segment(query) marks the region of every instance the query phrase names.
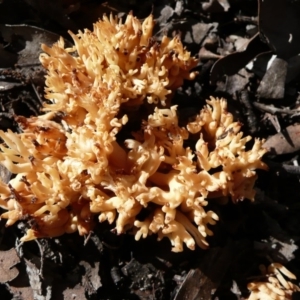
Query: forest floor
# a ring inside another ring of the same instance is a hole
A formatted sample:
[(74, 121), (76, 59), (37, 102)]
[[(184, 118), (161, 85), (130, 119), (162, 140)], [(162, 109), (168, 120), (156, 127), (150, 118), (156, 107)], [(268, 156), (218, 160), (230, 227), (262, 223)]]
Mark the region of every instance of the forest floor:
[[(227, 98), (229, 110), (243, 125), (242, 129), (245, 135), (266, 139), (270, 152), (263, 157), (270, 170), (258, 172), (255, 201), (244, 200), (236, 204), (229, 202), (225, 205), (211, 204), (221, 220), (211, 228), (215, 234), (208, 238), (210, 246), (207, 250), (197, 249), (193, 251), (186, 249), (180, 253), (172, 253), (170, 243), (166, 238), (159, 242), (154, 235), (136, 242), (132, 233), (117, 235), (112, 231), (113, 226), (103, 223), (97, 225), (89, 236), (81, 237), (77, 233), (50, 239), (41, 239), (26, 243), (19, 242), (27, 225), (25, 221), (20, 221), (16, 226), (6, 227), (3, 219), (0, 224), (0, 299), (7, 299), (163, 299), (187, 300), (200, 299), (245, 299), (250, 295), (246, 285), (260, 274), (259, 266), (277, 262), (285, 266), (300, 279), (300, 157), (300, 99), (299, 95), (300, 65), (300, 1), (274, 0), (211, 0), (207, 1), (191, 0), (159, 0), (132, 1), (60, 0), (51, 1), (33, 0), (1, 0), (0, 8), (0, 129), (19, 131), (13, 115), (22, 115), (26, 117), (39, 114), (44, 98), (44, 70), (39, 61), (40, 43), (51, 45), (61, 36), (71, 43), (68, 29), (75, 33), (85, 28), (92, 28), (92, 24), (105, 14), (113, 14), (124, 18), (130, 11), (141, 20), (153, 13), (155, 20), (155, 39), (160, 40), (164, 33), (170, 37), (178, 35), (188, 50), (200, 59), (196, 70), (200, 73), (194, 81), (189, 81), (176, 91), (173, 100), (182, 114), (190, 115), (202, 108), (209, 96)], [(5, 169), (1, 169), (2, 180), (7, 182), (11, 176)], [(300, 296), (295, 294), (292, 299)]]

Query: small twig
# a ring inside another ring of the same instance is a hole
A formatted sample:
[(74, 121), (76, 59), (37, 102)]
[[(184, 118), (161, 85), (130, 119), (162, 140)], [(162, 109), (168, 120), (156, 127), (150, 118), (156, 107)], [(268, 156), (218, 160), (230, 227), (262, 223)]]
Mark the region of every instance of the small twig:
[(34, 83), (31, 82), (31, 85), (39, 101), (41, 105), (42, 107), (43, 105), (43, 101), (40, 96)]
[(42, 279), (44, 279), (43, 275), (44, 263), (44, 251), (43, 247), (44, 248), (39, 241), (40, 240), (35, 240), (36, 244), (37, 243), (40, 253), (40, 264), (39, 275), (40, 275)]
[(254, 17), (244, 16), (241, 15), (234, 18), (234, 22), (239, 23), (247, 23), (251, 24), (258, 25), (258, 17)]
[(22, 242), (17, 238), (15, 242), (15, 249), (17, 252), (20, 258), (21, 258), (25, 255), (24, 254), (23, 248), (24, 242)]
[(258, 109), (264, 112), (266, 112), (272, 114), (278, 114), (276, 113), (283, 114), (292, 115), (292, 117), (299, 115), (300, 115), (300, 110), (296, 109), (293, 110), (284, 108), (285, 109), (278, 108), (272, 105), (267, 105), (257, 102), (253, 102), (253, 105)]
[(102, 253), (104, 249), (103, 244), (99, 237), (97, 235), (93, 234), (91, 234), (90, 239), (94, 244), (99, 252), (100, 253)]
[(91, 235), (94, 233), (91, 231), (86, 235), (84, 237), (84, 241), (83, 245), (86, 246), (91, 237)]
[(37, 66), (41, 66), (40, 65), (39, 61), (38, 63), (31, 63), (17, 64), (13, 65), (17, 68), (29, 68)]
[(269, 119), (269, 120), (272, 124), (277, 132), (278, 133), (282, 132), (281, 131), (281, 127), (279, 122), (277, 116), (269, 113), (265, 113), (265, 118)]

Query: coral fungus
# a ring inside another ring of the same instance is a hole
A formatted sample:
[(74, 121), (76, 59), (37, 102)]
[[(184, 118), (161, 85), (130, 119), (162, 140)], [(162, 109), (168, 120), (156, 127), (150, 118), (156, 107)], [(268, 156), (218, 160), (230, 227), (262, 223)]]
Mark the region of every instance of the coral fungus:
[(250, 296), (247, 300), (285, 300), (292, 299), (293, 292), (299, 292), (300, 288), (295, 284), (286, 279), (295, 280), (296, 276), (288, 270), (282, 265), (278, 263), (273, 263), (267, 268), (262, 265), (261, 267), (262, 275), (265, 277), (264, 280), (249, 283), (248, 288), (251, 292)]
[[(240, 133), (241, 124), (233, 121), (233, 116), (227, 110), (226, 100), (211, 98), (192, 122), (180, 127), (176, 106), (171, 105), (171, 93), (187, 79), (194, 79), (196, 73), (191, 71), (198, 63), (183, 47), (178, 37), (171, 39), (164, 37), (160, 43), (152, 39), (153, 19), (151, 15), (142, 23), (129, 14), (124, 23), (114, 18), (105, 17), (94, 25), (94, 31), (86, 30), (77, 34), (70, 33), (74, 41), (74, 47), (65, 49), (62, 38), (52, 48), (43, 45), (44, 54), (39, 59), (48, 72), (46, 79), (46, 97), (49, 101), (44, 106), (45, 115), (27, 119), (19, 117), (15, 118), (24, 132), (18, 134), (0, 131), (2, 141), (0, 157), (1, 163), (16, 175), (8, 184), (0, 183), (0, 205), (7, 210), (1, 217), (6, 218), (8, 226), (27, 216), (35, 220), (35, 224), (21, 240), (26, 241), (41, 237), (51, 237), (76, 231), (83, 235), (88, 233), (94, 225), (96, 215), (100, 221), (115, 222), (117, 234), (132, 230), (137, 240), (156, 233), (159, 239), (169, 237), (174, 251), (182, 251), (184, 245), (193, 250), (196, 244), (205, 249), (208, 245), (205, 236), (213, 234), (209, 226), (215, 224), (218, 219), (216, 212), (204, 210), (210, 198), (216, 196), (230, 196), (234, 202), (244, 198), (254, 199), (253, 187), (256, 177), (255, 169), (266, 169), (260, 159), (266, 151), (262, 147), (262, 141), (257, 139), (249, 150), (245, 145), (251, 138)], [(140, 212), (146, 208), (147, 214), (142, 218)], [(194, 145), (187, 148), (187, 139)], [(61, 122), (53, 121), (58, 114)]]

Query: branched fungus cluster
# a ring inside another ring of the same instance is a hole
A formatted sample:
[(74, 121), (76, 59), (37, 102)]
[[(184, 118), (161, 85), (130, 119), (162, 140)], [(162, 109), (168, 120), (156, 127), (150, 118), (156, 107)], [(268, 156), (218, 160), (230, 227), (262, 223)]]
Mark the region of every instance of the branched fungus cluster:
[(290, 281), (292, 280), (296, 280), (296, 276), (283, 266), (279, 263), (273, 263), (267, 268), (262, 265), (261, 267), (262, 275), (263, 277), (259, 280), (252, 282), (248, 284), (248, 289), (252, 292), (247, 300), (284, 300), (293, 299), (293, 292), (300, 292), (300, 287)]
[(0, 206), (7, 210), (1, 217), (7, 219), (7, 226), (27, 217), (34, 219), (34, 225), (21, 240), (27, 241), (40, 237), (52, 237), (77, 231), (82, 235), (89, 233), (95, 222), (95, 215), (102, 222), (115, 223), (116, 232), (120, 234), (128, 230), (134, 231), (136, 240), (156, 233), (158, 238), (169, 237), (174, 251), (182, 251), (184, 243), (191, 250), (197, 245), (203, 248), (208, 246), (205, 236), (213, 234), (208, 225), (214, 225), (218, 218), (216, 212), (204, 210), (209, 198), (219, 196), (229, 196), (235, 201), (245, 198), (253, 200), (254, 196), (253, 186), (256, 179), (255, 169), (267, 167), (260, 161), (264, 153), (261, 140), (255, 140), (252, 147), (246, 150), (246, 144), (251, 138), (240, 133), (241, 124), (233, 121), (233, 116), (227, 110), (226, 100), (211, 98), (195, 118), (184, 126), (180, 126), (176, 107), (171, 102), (171, 93), (187, 79), (195, 79), (196, 73), (191, 71), (197, 64), (197, 60), (186, 51), (177, 37), (170, 39), (165, 36), (160, 43), (152, 39), (153, 19), (151, 15), (142, 23), (129, 14), (124, 23), (113, 17), (105, 17), (94, 25), (94, 31), (86, 30), (77, 34), (70, 33), (74, 41), (73, 48), (65, 48), (62, 39), (51, 47), (43, 45), (44, 54), (40, 57), (42, 65), (47, 69), (45, 98), (49, 100), (44, 106), (44, 115), (28, 118), (16, 117), (23, 133), (0, 132), (2, 140), (0, 156), (1, 163), (16, 175), (8, 184), (0, 183)]

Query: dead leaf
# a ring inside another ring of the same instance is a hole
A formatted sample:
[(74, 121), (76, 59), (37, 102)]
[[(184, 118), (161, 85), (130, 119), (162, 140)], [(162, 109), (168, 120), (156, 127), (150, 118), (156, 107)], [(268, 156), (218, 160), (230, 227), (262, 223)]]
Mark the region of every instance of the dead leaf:
[[(31, 288), (32, 288), (34, 297), (35, 300), (50, 300), (52, 296), (52, 285), (43, 278), (41, 277), (40, 270), (34, 263), (29, 260), (25, 259), (24, 258), (26, 265), (26, 272), (27, 272)], [(44, 285), (46, 281), (47, 283), (47, 287), (45, 290), (43, 287), (43, 283)]]
[(7, 184), (9, 181), (11, 177), (12, 173), (6, 168), (2, 165), (0, 165), (0, 179), (2, 182)]
[(237, 92), (239, 92), (245, 88), (245, 87), (248, 83), (251, 76), (251, 72), (250, 74), (245, 68), (243, 68), (240, 70), (235, 74), (231, 76), (227, 76), (227, 77), (224, 83), (220, 81), (217, 83), (217, 91), (220, 91), (225, 92), (231, 95), (233, 95)]
[(234, 246), (232, 242), (228, 242), (223, 248), (215, 248), (211, 249), (205, 253), (204, 260), (200, 263), (198, 268), (194, 269), (191, 269), (183, 282), (173, 300), (184, 300), (207, 299), (211, 299), (213, 294), (219, 286), (222, 280), (229, 268), (232, 263), (232, 260), (234, 256)]
[(193, 42), (199, 45), (201, 44), (208, 35), (208, 34), (216, 31), (218, 27), (218, 23), (214, 22), (214, 23), (205, 24), (201, 23), (197, 23), (191, 26), (191, 30)]
[(199, 52), (198, 54), (199, 58), (201, 61), (206, 60), (210, 60), (210, 59), (214, 60), (214, 59), (216, 60), (222, 58), (222, 56), (214, 53), (206, 49), (206, 47), (201, 47)]
[(159, 18), (158, 17), (157, 21), (159, 24), (163, 23), (167, 23), (169, 19), (173, 16), (174, 12), (173, 8), (171, 6), (167, 5), (166, 4), (162, 10), (161, 10)]
[[(13, 69), (1, 71), (1, 75), (8, 78), (10, 76), (18, 80), (22, 79), (22, 83), (29, 82), (35, 86), (43, 86), (45, 71), (40, 65), (39, 56), (42, 53), (41, 44), (51, 45), (59, 40), (60, 36), (57, 34), (38, 27), (26, 25), (0, 25), (0, 33), (3, 39), (8, 46), (3, 50), (0, 43), (0, 68), (9, 68), (18, 67), (18, 69), (12, 70)], [(5, 91), (12, 87), (12, 83), (9, 82), (5, 84), (1, 82), (0, 91)], [(65, 45), (69, 47), (72, 44), (67, 40), (65, 40)], [(22, 106), (18, 101), (18, 108)], [(15, 87), (18, 85), (15, 82)], [(35, 108), (35, 105), (31, 106)]]
[[(256, 74), (259, 78), (263, 78), (268, 68), (269, 62), (272, 61), (272, 57), (275, 56), (272, 52), (268, 52), (266, 53), (262, 53), (256, 57), (252, 64), (247, 65), (247, 69), (251, 71)], [(300, 73), (300, 56), (296, 55), (287, 60), (288, 64), (287, 68), (287, 72), (286, 76), (285, 83), (288, 83), (295, 79)]]
[(227, 0), (209, 0), (211, 1), (202, 3), (202, 7), (204, 11), (207, 11), (211, 13), (215, 13), (226, 12), (229, 10), (230, 6), (230, 5)]
[(32, 288), (28, 286), (26, 287), (17, 287), (10, 285), (9, 284), (9, 289), (10, 293), (15, 297), (12, 299), (23, 300), (34, 300), (34, 297)]
[(232, 285), (230, 291), (237, 296), (240, 296), (242, 293), (236, 281), (234, 280), (233, 279)]
[(261, 79), (265, 74), (268, 68), (270, 60), (271, 60), (274, 55), (271, 51), (267, 51), (269, 52), (264, 52), (256, 56), (254, 60), (252, 61), (246, 66), (247, 70), (251, 71)]
[(300, 53), (300, 33), (299, 29), (300, 25), (300, 1), (274, 0), (259, 0), (259, 31), (265, 38), (271, 49), (273, 49), (279, 57), (287, 59)]
[(295, 124), (297, 125), (292, 125), (287, 127), (281, 132), (274, 135), (267, 139), (268, 140), (264, 143), (263, 147), (267, 149), (273, 154), (279, 155), (291, 153), (300, 150), (300, 124)]
[(256, 57), (260, 53), (268, 51), (268, 47), (261, 41), (258, 34), (257, 34), (251, 38), (248, 43), (245, 44), (241, 49), (218, 60), (213, 66), (211, 70), (211, 74), (210, 79), (212, 84), (214, 84), (224, 75), (230, 76), (236, 74), (238, 71), (246, 66), (246, 64)]
[(64, 300), (82, 300), (87, 299), (85, 295), (85, 289), (79, 284), (72, 288), (73, 289), (68, 288), (63, 292)]
[[(42, 54), (41, 45), (43, 43), (49, 45), (51, 45), (59, 40), (60, 36), (57, 34), (38, 27), (27, 25), (0, 25), (0, 31), (3, 38), (13, 49), (18, 49), (17, 52), (19, 56), (17, 63), (19, 65), (31, 65), (40, 64), (39, 59), (40, 52)], [(65, 40), (67, 46), (71, 46), (71, 43)]]
[(0, 92), (5, 91), (7, 91), (13, 89), (17, 87), (20, 87), (24, 85), (22, 83), (8, 82), (4, 81), (0, 81)]
[[(284, 242), (275, 238), (272, 236), (270, 236), (269, 240), (271, 241), (272, 245), (277, 245), (275, 246), (277, 247), (273, 247), (274, 256), (279, 256), (282, 258), (283, 258), (288, 262), (294, 259), (295, 259), (295, 254), (299, 247), (298, 246), (294, 240), (290, 238), (288, 241)], [(279, 258), (275, 257), (274, 260), (277, 258), (276, 262), (277, 261), (279, 261)], [(274, 248), (277, 250), (278, 251), (274, 251)]]
[(269, 67), (261, 81), (257, 90), (257, 96), (261, 98), (272, 99), (281, 99), (284, 97), (286, 76), (287, 74), (288, 63), (286, 60), (276, 57), (272, 62), (270, 67)]
[(14, 267), (14, 266), (20, 262), (20, 260), (15, 249), (11, 248), (10, 250), (6, 251), (0, 251), (0, 282), (2, 283), (6, 283), (10, 281), (11, 281), (17, 277), (19, 273), (18, 269)]
[(31, 262), (29, 260), (25, 259), (26, 266), (26, 270), (29, 278), (30, 285), (34, 293), (35, 300), (36, 299), (40, 300), (44, 299), (44, 297), (42, 293), (43, 292), (42, 287), (42, 281), (41, 281), (39, 269)]
[(80, 261), (80, 265), (84, 267), (85, 271), (85, 274), (82, 279), (82, 284), (89, 295), (95, 294), (100, 287), (102, 286), (101, 281), (99, 274), (100, 262), (96, 262), (92, 265), (86, 261), (82, 261), (81, 263)]
[[(202, 289), (203, 282), (205, 287), (207, 287), (208, 291), (208, 294), (211, 295), (211, 291), (214, 287), (212, 283), (200, 270), (201, 269), (197, 269), (193, 270), (190, 270), (188, 274), (179, 289), (174, 299), (177, 300), (184, 300), (182, 299), (191, 300), (197, 299), (197, 297), (199, 297), (200, 290), (202, 290)], [(202, 284), (200, 285), (199, 286), (200, 281)]]

